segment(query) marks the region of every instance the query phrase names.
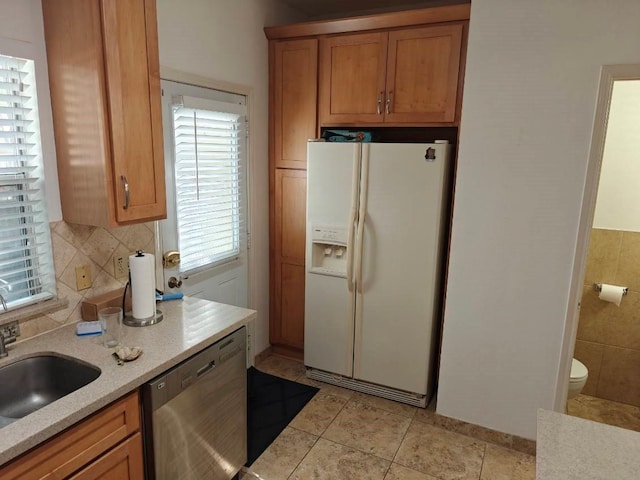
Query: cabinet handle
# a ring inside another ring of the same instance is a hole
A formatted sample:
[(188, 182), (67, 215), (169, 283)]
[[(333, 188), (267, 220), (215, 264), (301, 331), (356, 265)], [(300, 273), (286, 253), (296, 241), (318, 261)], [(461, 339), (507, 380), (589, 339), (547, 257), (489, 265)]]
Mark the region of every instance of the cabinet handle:
[(393, 93), (394, 92), (390, 91), (387, 96), (385, 106), (385, 114), (387, 114), (387, 115), (391, 113), (391, 102)]
[(381, 91), (378, 96), (377, 99), (377, 114), (380, 115), (382, 114), (382, 104), (384, 92)]
[(125, 210), (128, 209), (130, 202), (130, 193), (129, 184), (127, 179), (125, 175), (121, 175), (121, 179), (123, 183), (124, 193), (124, 203), (123, 207)]

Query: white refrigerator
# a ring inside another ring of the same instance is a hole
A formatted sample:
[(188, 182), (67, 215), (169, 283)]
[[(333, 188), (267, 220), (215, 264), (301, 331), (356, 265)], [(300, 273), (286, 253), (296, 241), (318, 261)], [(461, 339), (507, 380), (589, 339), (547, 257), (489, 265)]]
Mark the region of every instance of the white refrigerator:
[(308, 146), (305, 299), (305, 341), (304, 360), (308, 377), (418, 406), (425, 406), (431, 394), (441, 289), (440, 281), (448, 201), (451, 146), (442, 141), (432, 144), (368, 143), (335, 143), (309, 141)]

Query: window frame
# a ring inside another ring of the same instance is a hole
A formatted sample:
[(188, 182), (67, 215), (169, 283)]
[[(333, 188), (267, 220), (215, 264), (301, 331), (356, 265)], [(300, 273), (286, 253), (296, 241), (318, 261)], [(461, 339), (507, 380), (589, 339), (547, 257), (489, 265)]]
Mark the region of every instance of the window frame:
[[(0, 321), (4, 320), (3, 315), (10, 313), (12, 318), (21, 310), (46, 301), (57, 299), (57, 293), (49, 215), (50, 202), (47, 196), (47, 180), (49, 176), (47, 165), (44, 158), (44, 150), (48, 150), (43, 137), (53, 138), (42, 131), (43, 123), (52, 129), (52, 123), (50, 119), (50, 106), (47, 105), (43, 116), (43, 102), (41, 96), (48, 97), (48, 84), (43, 95), (41, 93), (43, 76), (39, 73), (38, 60), (35, 49), (32, 44), (16, 40), (0, 39), (0, 55), (4, 57), (12, 57), (27, 61), (32, 91), (29, 99), (31, 106), (34, 125), (34, 151), (28, 153), (34, 155), (36, 164), (33, 176), (39, 177), (36, 181), (30, 182), (30, 188), (34, 185), (38, 198), (33, 204), (42, 211), (38, 214), (39, 228), (34, 227), (32, 234), (34, 245), (25, 244), (19, 247), (25, 251), (31, 250), (27, 257), (35, 250), (36, 263), (41, 263), (41, 267), (34, 267), (38, 270), (37, 279), (42, 280), (42, 284), (36, 287), (29, 287), (39, 291), (7, 302), (8, 308), (6, 312), (0, 307)], [(15, 184), (26, 184), (24, 180)], [(24, 229), (16, 226), (17, 231)], [(18, 205), (18, 208), (26, 208)]]

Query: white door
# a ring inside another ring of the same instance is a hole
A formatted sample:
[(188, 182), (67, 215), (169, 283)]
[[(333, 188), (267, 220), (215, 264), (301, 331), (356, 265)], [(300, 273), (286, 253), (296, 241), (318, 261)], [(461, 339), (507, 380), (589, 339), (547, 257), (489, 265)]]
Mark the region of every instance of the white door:
[(187, 295), (244, 307), (248, 305), (247, 179), (246, 96), (162, 80), (163, 117), (167, 194), (167, 220), (160, 222), (162, 251), (158, 255), (176, 251), (180, 253), (180, 265), (165, 266), (163, 292), (181, 291)]
[[(341, 246), (335, 247), (336, 243), (348, 243), (349, 220), (354, 218), (350, 209), (357, 207), (357, 184), (360, 156), (360, 144), (312, 142), (308, 144), (307, 183), (307, 208), (305, 298), (305, 338), (304, 361), (306, 366), (350, 377), (352, 376), (353, 349), (353, 323), (354, 293), (348, 289), (346, 265), (354, 252), (347, 247), (347, 252), (337, 253)], [(316, 272), (313, 265), (324, 260), (337, 264), (344, 262), (338, 269), (344, 274), (329, 274)], [(317, 235), (314, 229), (340, 232), (337, 239), (327, 238), (326, 242), (312, 243)]]
[[(382, 144), (363, 144), (361, 199), (366, 198), (366, 211), (363, 220), (361, 283), (358, 287), (356, 319), (354, 378), (403, 390), (426, 394), (434, 343), (433, 335), (439, 298), (439, 283), (442, 237), (442, 217), (448, 145)], [(434, 148), (435, 159), (427, 158), (426, 148)]]

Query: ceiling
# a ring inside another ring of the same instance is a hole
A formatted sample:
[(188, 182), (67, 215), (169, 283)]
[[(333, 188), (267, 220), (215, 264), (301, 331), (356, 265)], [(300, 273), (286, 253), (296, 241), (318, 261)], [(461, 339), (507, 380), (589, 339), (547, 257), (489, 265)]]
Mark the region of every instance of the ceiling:
[(469, 3), (471, 0), (355, 0), (279, 0), (293, 8), (302, 12), (312, 18), (337, 18), (347, 16), (362, 14), (387, 12), (452, 4)]

